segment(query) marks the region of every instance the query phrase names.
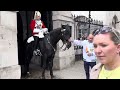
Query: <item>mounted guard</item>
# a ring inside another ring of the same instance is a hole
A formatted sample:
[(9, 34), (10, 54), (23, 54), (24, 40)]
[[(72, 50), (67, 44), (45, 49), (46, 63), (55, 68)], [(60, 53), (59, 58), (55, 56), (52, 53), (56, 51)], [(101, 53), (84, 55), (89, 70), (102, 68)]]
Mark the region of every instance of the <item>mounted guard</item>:
[(35, 11), (34, 19), (33, 19), (30, 24), (30, 28), (32, 31), (32, 35), (34, 35), (30, 37), (27, 41), (27, 43), (29, 43), (33, 41), (34, 41), (34, 47), (33, 45), (34, 50), (34, 54), (37, 55), (39, 54), (37, 53), (41, 54), (40, 49), (38, 45), (39, 45), (39, 42), (40, 40), (42, 45), (43, 43), (43, 41), (44, 35), (48, 33), (48, 27), (47, 29), (43, 22), (42, 20), (41, 22), (41, 13), (39, 11)]

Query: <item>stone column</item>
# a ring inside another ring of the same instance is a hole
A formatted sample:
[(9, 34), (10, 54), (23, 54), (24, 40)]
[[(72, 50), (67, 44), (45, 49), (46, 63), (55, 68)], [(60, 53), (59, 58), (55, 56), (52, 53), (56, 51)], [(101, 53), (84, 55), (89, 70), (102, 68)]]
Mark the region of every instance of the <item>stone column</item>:
[[(62, 46), (62, 41), (59, 41), (57, 46), (57, 50), (53, 63), (53, 69), (63, 69), (69, 67), (74, 63), (75, 59), (74, 47), (72, 46), (69, 50), (63, 51), (62, 51), (58, 48)], [(71, 11), (53, 11), (53, 17), (52, 15), (53, 23), (53, 29), (61, 27), (61, 24), (65, 25), (66, 24), (70, 24), (68, 25), (72, 26), (72, 39), (74, 39), (74, 21), (72, 16)]]
[(0, 11), (0, 79), (20, 79), (21, 73), (21, 69), (19, 65), (18, 64), (18, 56), (17, 41), (17, 13), (14, 11)]

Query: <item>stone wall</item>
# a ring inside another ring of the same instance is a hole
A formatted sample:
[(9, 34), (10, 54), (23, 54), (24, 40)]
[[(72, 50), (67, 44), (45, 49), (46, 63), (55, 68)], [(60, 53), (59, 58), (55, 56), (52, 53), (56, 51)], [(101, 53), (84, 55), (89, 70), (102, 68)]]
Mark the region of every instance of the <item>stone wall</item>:
[[(74, 47), (73, 46), (69, 49), (70, 50), (62, 51), (58, 48), (62, 46), (62, 41), (59, 41), (57, 47), (58, 45), (56, 55), (55, 56), (53, 64), (54, 64), (53, 67), (53, 69), (62, 69), (66, 68), (70, 66), (74, 63), (75, 59)], [(53, 11), (53, 18), (52, 16), (53, 20), (53, 29), (60, 27), (61, 27), (61, 24), (65, 25), (66, 24), (70, 24), (68, 25), (72, 26), (72, 39), (74, 39), (74, 23), (71, 12), (69, 11)]]
[(20, 72), (20, 66), (18, 64), (18, 57), (17, 42), (17, 21), (16, 12), (8, 11), (0, 11), (0, 78), (3, 79), (3, 78), (6, 79), (4, 78), (9, 79), (15, 79), (13, 78), (19, 79), (21, 74), (20, 75), (21, 70)]

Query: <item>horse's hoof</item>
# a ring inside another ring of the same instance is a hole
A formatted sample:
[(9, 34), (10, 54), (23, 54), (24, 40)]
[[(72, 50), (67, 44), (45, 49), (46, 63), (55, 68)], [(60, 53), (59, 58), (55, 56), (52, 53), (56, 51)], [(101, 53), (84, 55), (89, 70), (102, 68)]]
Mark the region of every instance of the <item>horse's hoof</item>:
[(26, 76), (29, 77), (31, 76), (31, 73), (29, 72), (28, 71)]
[(41, 77), (41, 79), (47, 79), (45, 77)]
[(55, 79), (57, 78), (53, 75), (52, 77), (51, 75), (51, 79)]

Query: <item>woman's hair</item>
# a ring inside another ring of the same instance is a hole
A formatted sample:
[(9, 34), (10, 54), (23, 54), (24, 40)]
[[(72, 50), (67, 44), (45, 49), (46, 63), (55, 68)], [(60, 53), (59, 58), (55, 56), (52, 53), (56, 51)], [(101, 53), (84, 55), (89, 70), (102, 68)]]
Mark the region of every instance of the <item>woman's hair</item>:
[(120, 34), (119, 30), (112, 28), (108, 26), (105, 26), (101, 28), (96, 30), (96, 31), (93, 32), (93, 34), (94, 36), (98, 34), (102, 34), (109, 33), (111, 38), (111, 39), (115, 44), (116, 45), (120, 43)]
[(110, 32), (110, 34), (111, 40), (115, 43), (113, 44), (117, 44), (116, 45), (120, 43), (120, 32), (119, 34), (118, 30), (112, 29), (115, 31)]

